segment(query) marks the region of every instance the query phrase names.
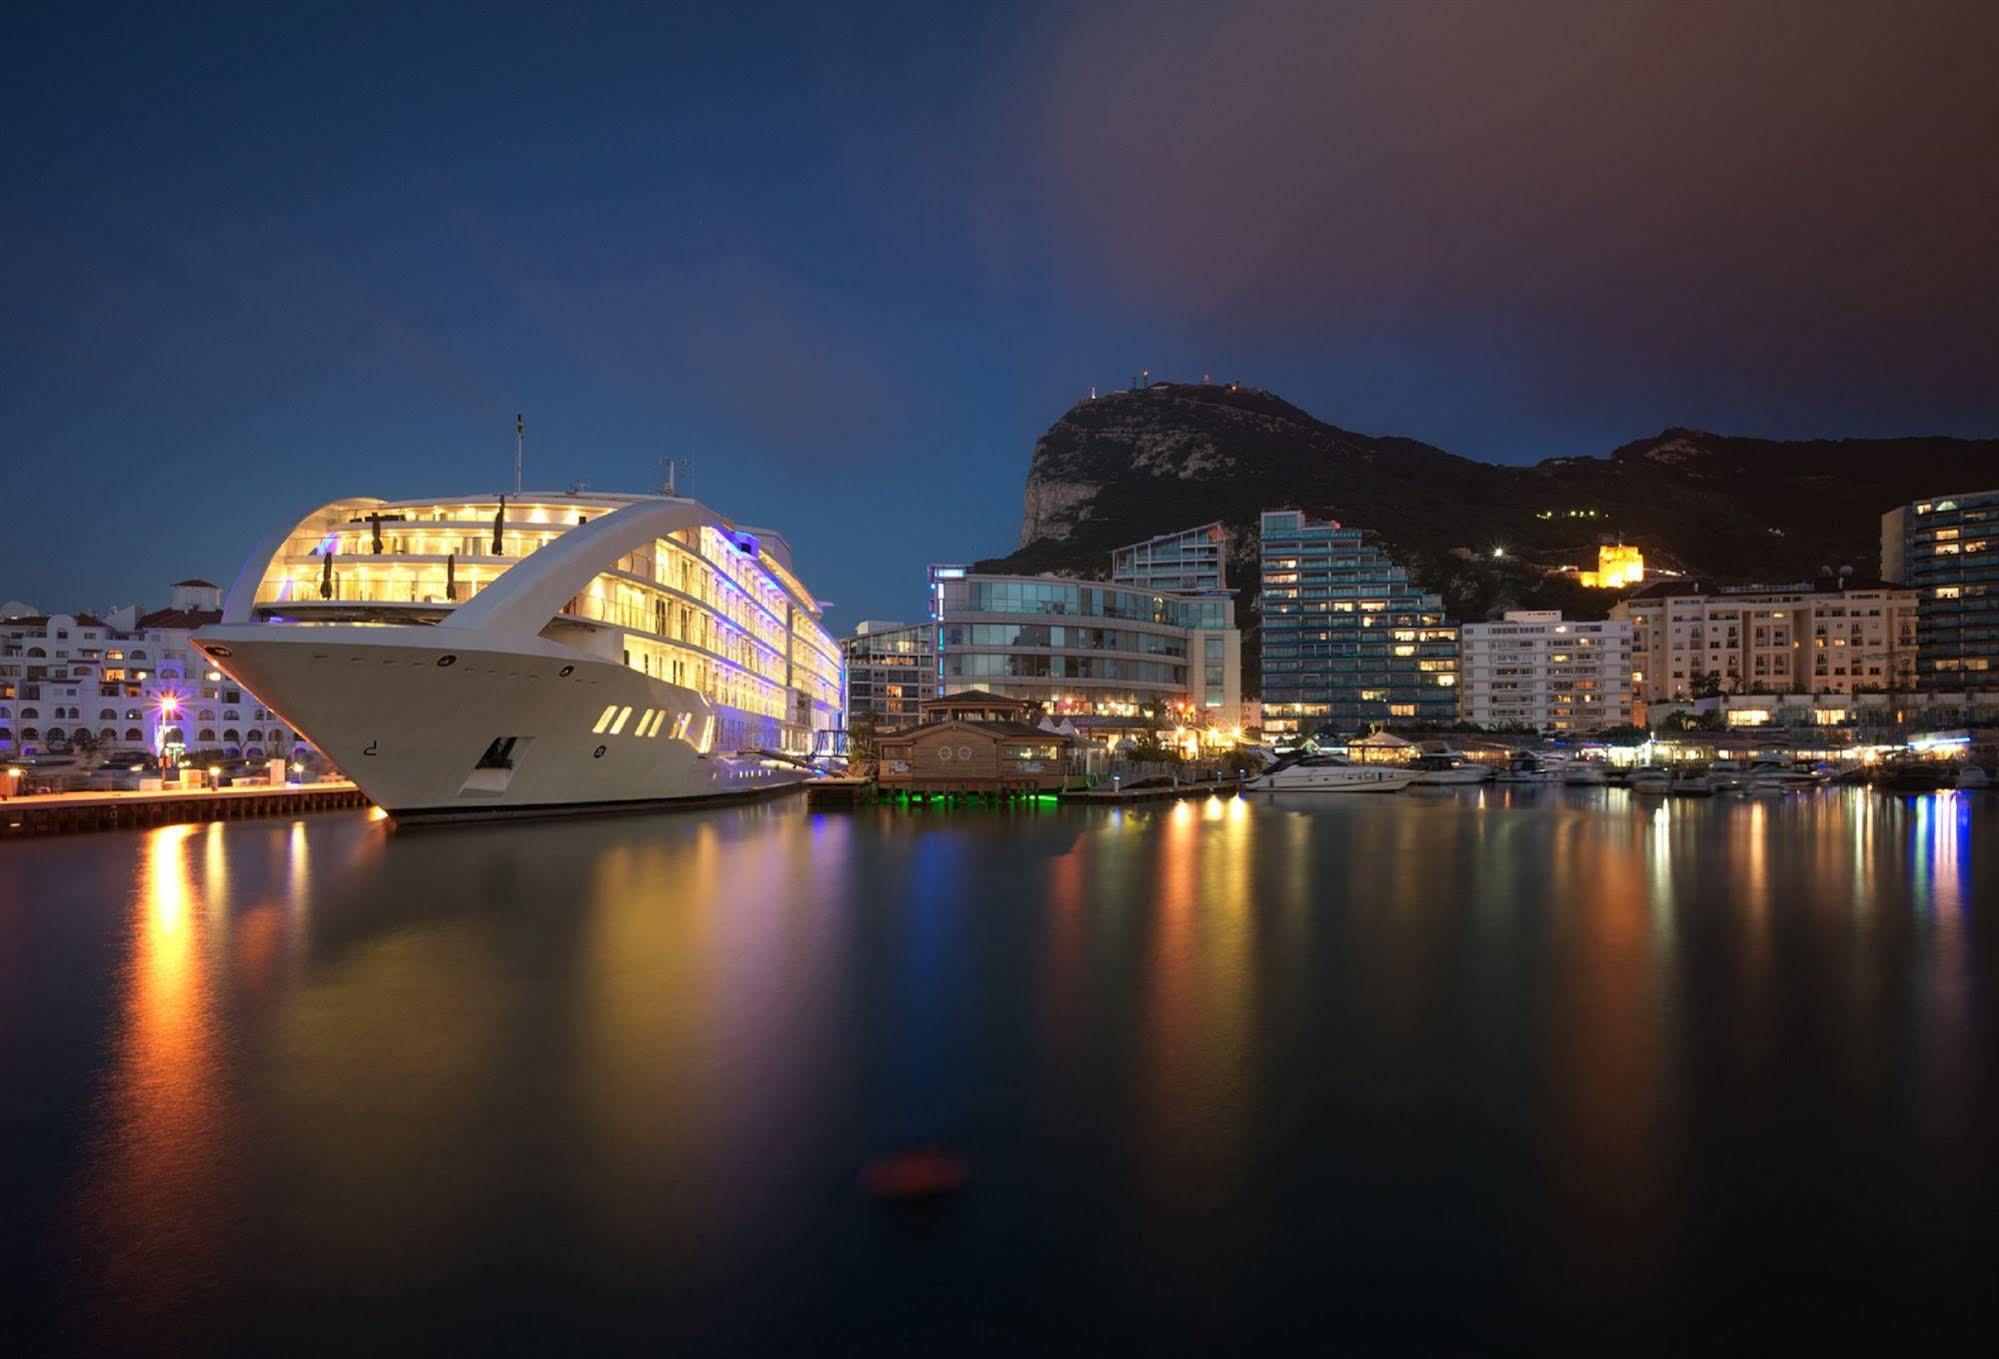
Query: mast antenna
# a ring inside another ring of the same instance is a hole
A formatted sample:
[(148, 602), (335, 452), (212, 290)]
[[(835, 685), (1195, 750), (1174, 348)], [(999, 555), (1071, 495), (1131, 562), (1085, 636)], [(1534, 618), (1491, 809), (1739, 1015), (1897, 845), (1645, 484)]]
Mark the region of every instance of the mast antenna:
[(516, 449), (515, 482), (515, 494), (520, 494), (522, 490), (524, 436), (524, 418), (522, 414), (517, 412), (516, 423), (517, 440)]
[(680, 493), (678, 486), (679, 474), (684, 471), (691, 472), (694, 466), (693, 460), (661, 458), (656, 460), (657, 465), (664, 475), (663, 483), (658, 487), (658, 493), (670, 497), (678, 497)]

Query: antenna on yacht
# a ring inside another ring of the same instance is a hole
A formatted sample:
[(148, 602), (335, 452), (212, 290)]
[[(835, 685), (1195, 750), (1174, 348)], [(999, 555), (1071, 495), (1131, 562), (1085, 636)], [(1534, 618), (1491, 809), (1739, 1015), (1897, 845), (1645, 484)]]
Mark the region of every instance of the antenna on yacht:
[(516, 423), (517, 434), (515, 478), (515, 494), (520, 494), (522, 490), (522, 474), (524, 435), (524, 419), (522, 414), (517, 412)]
[(660, 458), (656, 464), (664, 474), (663, 484), (658, 488), (658, 493), (670, 497), (676, 497), (680, 494), (677, 488), (678, 473), (683, 470), (691, 472), (694, 465), (691, 460)]

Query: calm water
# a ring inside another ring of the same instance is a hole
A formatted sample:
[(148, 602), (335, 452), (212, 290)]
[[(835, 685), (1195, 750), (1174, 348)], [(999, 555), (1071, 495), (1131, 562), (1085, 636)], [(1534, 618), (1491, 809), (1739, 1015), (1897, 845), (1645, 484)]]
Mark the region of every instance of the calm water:
[[(1898, 799), (1832, 790), (1779, 802), (1641, 803), (1618, 791), (1535, 790), (1069, 813), (808, 815), (796, 803), (691, 815), (402, 833), (359, 813), (0, 845), (0, 1299), (20, 1348), (431, 1349), (643, 1349), (651, 1353), (1357, 1350), (1983, 1349), (1996, 1318), (1988, 1258), (1999, 1244), (1999, 795)], [(976, 1175), (962, 1195), (919, 1211), (863, 1199), (854, 1177), (872, 1156), (931, 1141), (962, 1149)]]

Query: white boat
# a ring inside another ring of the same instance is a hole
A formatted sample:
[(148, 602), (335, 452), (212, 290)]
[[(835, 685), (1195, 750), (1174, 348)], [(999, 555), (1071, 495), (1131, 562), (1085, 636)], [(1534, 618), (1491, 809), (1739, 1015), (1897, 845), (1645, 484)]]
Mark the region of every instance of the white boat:
[(1406, 765), (1357, 764), (1336, 755), (1309, 755), (1283, 760), (1244, 786), (1249, 792), (1286, 792), (1393, 793), (1416, 782), (1417, 774)]
[(1733, 791), (1743, 789), (1750, 780), (1753, 766), (1749, 760), (1722, 759), (1711, 762), (1707, 770), (1707, 778), (1713, 791)]
[(1957, 768), (1956, 787), (1962, 790), (1989, 789), (1999, 785), (1999, 779), (1995, 779), (1992, 773), (1982, 766), (1969, 761), (1959, 763)]
[(1557, 782), (1559, 777), (1557, 769), (1530, 752), (1520, 751), (1510, 756), (1507, 765), (1495, 774), (1494, 781), (1499, 783), (1544, 785)]
[(1751, 763), (1745, 775), (1746, 784), (1752, 792), (1760, 785), (1776, 785), (1788, 790), (1801, 790), (1820, 786), (1830, 781), (1830, 773), (1825, 767), (1774, 760), (1759, 760)]
[(1699, 770), (1675, 769), (1672, 774), (1671, 781), (1667, 791), (1670, 796), (1697, 797), (1711, 797), (1719, 790), (1709, 775)]
[(287, 721), (398, 822), (619, 809), (740, 797), (795, 784), (810, 776), (802, 761), (841, 721), (841, 658), (815, 600), (792, 573), (790, 549), (778, 533), (738, 526), (694, 501), (667, 495), (487, 494), (449, 500), (332, 502), (259, 544), (226, 598), (220, 623), (199, 631), (193, 643)]
[(1419, 785), (1466, 785), (1483, 783), (1492, 779), (1492, 771), (1488, 767), (1474, 763), (1454, 754), (1427, 754), (1414, 759), (1407, 767), (1416, 774), (1414, 782)]
[(1559, 769), (1560, 782), (1570, 786), (1604, 786), (1609, 782), (1608, 771), (1603, 762), (1595, 760), (1570, 760)]
[(1629, 785), (1634, 793), (1663, 795), (1670, 790), (1673, 774), (1668, 767), (1653, 765), (1633, 769), (1629, 777)]

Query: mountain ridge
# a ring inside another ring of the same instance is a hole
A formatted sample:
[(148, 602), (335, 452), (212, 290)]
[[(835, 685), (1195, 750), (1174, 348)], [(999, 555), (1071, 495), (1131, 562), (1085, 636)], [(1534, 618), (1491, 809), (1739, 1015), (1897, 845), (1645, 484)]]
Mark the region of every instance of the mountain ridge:
[(1220, 518), (1234, 530), (1231, 581), (1246, 594), (1239, 616), (1255, 611), (1255, 517), (1263, 508), (1301, 507), (1372, 531), (1425, 588), (1439, 592), (1462, 621), (1476, 621), (1508, 607), (1563, 607), (1576, 616), (1600, 616), (1617, 597), (1548, 573), (1557, 565), (1593, 566), (1596, 542), (1614, 537), (1641, 546), (1649, 565), (1725, 581), (1785, 581), (1848, 564), (1871, 576), (1878, 561), (1879, 515), (1901, 503), (1999, 480), (1999, 440), (1930, 435), (1877, 439), (1774, 440), (1673, 426), (1595, 456), (1558, 457), (1522, 467), (1480, 462), (1405, 436), (1361, 434), (1320, 420), (1273, 392), (1236, 385), (1157, 383), (1079, 401), (1038, 439), (1027, 477), (1019, 542), (1011, 553), (978, 563), (983, 570), (1103, 576), (1113, 547)]

